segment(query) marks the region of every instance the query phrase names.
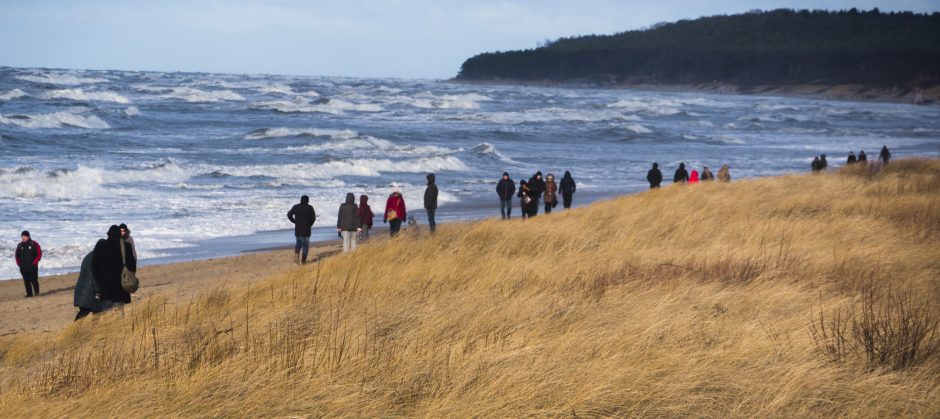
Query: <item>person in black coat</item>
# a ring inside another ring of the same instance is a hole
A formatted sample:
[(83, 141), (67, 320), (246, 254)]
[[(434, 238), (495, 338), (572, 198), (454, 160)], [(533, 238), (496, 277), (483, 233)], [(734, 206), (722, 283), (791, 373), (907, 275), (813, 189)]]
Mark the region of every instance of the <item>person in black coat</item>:
[(355, 202), (355, 195), (352, 193), (347, 193), (345, 203), (340, 205), (337, 218), (337, 231), (343, 240), (343, 252), (347, 253), (356, 249), (358, 232), (362, 231), (362, 223), (359, 214), (359, 209)]
[(539, 201), (545, 191), (545, 183), (543, 179), (541, 171), (537, 171), (528, 181), (529, 195), (532, 199), (535, 209), (535, 214), (529, 214), (532, 215), (537, 215), (539, 205)]
[(652, 165), (652, 169), (648, 171), (647, 179), (650, 184), (650, 189), (659, 188), (663, 179), (662, 174), (658, 167), (658, 163), (654, 162)]
[(15, 252), (15, 260), (22, 276), (26, 291), (26, 298), (38, 296), (40, 292), (38, 278), (38, 264), (42, 257), (42, 251), (40, 246), (36, 241), (32, 240), (29, 231), (23, 231), (21, 234), (21, 241), (17, 246)]
[(570, 209), (571, 205), (572, 205), (573, 195), (576, 191), (576, 184), (570, 172), (566, 170), (560, 183), (560, 191), (562, 195), (563, 201), (563, 206), (565, 210)]
[(853, 151), (850, 151), (848, 156), (846, 164), (849, 165), (856, 164), (857, 162), (857, 158)]
[(296, 261), (301, 264), (306, 263), (309, 250), (309, 243), (313, 224), (316, 222), (316, 214), (314, 208), (309, 203), (309, 196), (303, 195), (299, 204), (294, 205), (287, 214), (287, 218), (295, 225), (295, 235), (296, 239), (295, 250), (295, 256), (300, 260)]
[[(122, 241), (119, 227), (113, 224), (109, 229), (106, 240), (99, 240), (95, 247), (92, 262), (92, 270), (99, 294), (99, 299), (116, 303), (126, 304), (131, 302), (130, 294), (125, 291), (121, 284), (122, 272), (125, 264), (130, 271), (136, 272), (137, 262), (132, 252), (130, 244)], [(124, 248), (124, 261), (122, 261), (121, 246), (123, 242)]]
[(828, 167), (828, 163), (825, 154), (821, 154), (820, 157), (820, 170), (826, 170)]
[(531, 188), (526, 180), (521, 180), (517, 195), (520, 199), (520, 206), (523, 219), (529, 218), (537, 215), (538, 204), (536, 199), (531, 196)]
[(673, 183), (687, 183), (689, 179), (689, 175), (685, 168), (685, 164), (681, 162), (674, 175)]
[(436, 229), (435, 213), (438, 206), (438, 188), (435, 182), (435, 176), (433, 173), (427, 175), (427, 187), (424, 194), (424, 208), (426, 209), (430, 231), (434, 232)]
[(858, 156), (858, 162), (861, 163), (866, 163), (867, 165), (867, 156), (863, 149), (861, 150)]
[(504, 172), (496, 187), (496, 191), (500, 199), (501, 211), (502, 220), (511, 219), (512, 198), (515, 196), (516, 188), (514, 182), (509, 176), (508, 172)]
[(884, 164), (888, 164), (891, 157), (891, 154), (886, 145), (884, 145), (880, 153), (880, 158)]

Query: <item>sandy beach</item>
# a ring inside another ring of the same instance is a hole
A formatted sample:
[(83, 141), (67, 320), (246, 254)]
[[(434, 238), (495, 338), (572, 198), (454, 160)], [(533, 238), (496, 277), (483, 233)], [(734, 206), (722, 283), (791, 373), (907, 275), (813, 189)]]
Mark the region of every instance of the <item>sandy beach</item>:
[[(141, 288), (133, 297), (135, 303), (159, 294), (166, 297), (171, 305), (192, 299), (198, 295), (214, 288), (225, 287), (226, 283), (254, 283), (274, 275), (283, 273), (294, 267), (292, 250), (287, 248), (243, 254), (238, 256), (149, 266), (142, 266), (138, 272), (141, 282)], [(41, 296), (32, 298), (24, 298), (25, 293), (22, 281), (18, 279), (0, 281), (0, 336), (22, 333), (48, 334), (52, 336), (65, 326), (72, 322), (77, 310), (73, 305), (73, 291), (78, 273), (40, 277)], [(337, 241), (311, 243), (310, 253), (320, 258), (331, 256), (341, 251), (341, 244)]]

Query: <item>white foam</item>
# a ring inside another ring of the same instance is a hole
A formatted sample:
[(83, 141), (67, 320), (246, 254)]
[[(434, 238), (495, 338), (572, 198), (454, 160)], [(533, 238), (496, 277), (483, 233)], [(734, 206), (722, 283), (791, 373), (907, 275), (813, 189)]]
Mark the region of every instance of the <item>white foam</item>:
[(324, 163), (300, 163), (280, 165), (266, 165), (227, 167), (209, 169), (230, 175), (246, 177), (253, 176), (263, 176), (279, 178), (300, 179), (333, 178), (344, 176), (378, 177), (385, 173), (418, 173), (444, 171), (465, 171), (470, 170), (461, 160), (453, 156), (441, 156), (409, 160), (395, 161), (387, 159), (361, 159), (341, 160)]
[(635, 133), (642, 134), (646, 134), (651, 133), (654, 131), (642, 125), (638, 124), (630, 124), (625, 127), (625, 128)]
[(132, 106), (123, 110), (123, 113), (127, 116), (131, 117), (136, 116), (141, 116), (141, 111), (136, 107)]
[(68, 111), (62, 111), (47, 114), (27, 115), (19, 115), (16, 117), (0, 115), (0, 124), (15, 125), (26, 128), (34, 129), (51, 128), (60, 128), (64, 126), (69, 126), (90, 129), (106, 129), (110, 127), (105, 121), (94, 115), (85, 115)]
[(61, 98), (84, 101), (101, 101), (125, 104), (130, 103), (129, 99), (116, 93), (99, 91), (84, 91), (81, 89), (64, 89), (60, 90), (55, 90), (41, 94), (41, 97), (45, 99), (63, 99)]
[(164, 93), (155, 97), (163, 99), (181, 99), (188, 102), (198, 103), (203, 102), (238, 101), (245, 101), (243, 96), (230, 90), (214, 90), (210, 91), (202, 90), (190, 87), (155, 87), (143, 85), (138, 85), (134, 88), (141, 91), (156, 93)]
[(286, 113), (325, 113), (337, 115), (343, 115), (346, 111), (363, 112), (380, 112), (385, 109), (381, 105), (368, 103), (354, 103), (339, 99), (331, 99), (316, 103), (312, 103), (304, 97), (298, 96), (291, 101), (271, 101), (259, 102), (254, 106), (264, 109), (268, 109)]
[(620, 111), (610, 110), (574, 109), (555, 107), (550, 107), (517, 112), (504, 112), (461, 114), (454, 116), (459, 119), (474, 119), (501, 124), (510, 124), (533, 123), (557, 121), (588, 122), (598, 122), (614, 120), (625, 121), (638, 121), (642, 119), (634, 115), (627, 115)]
[(95, 77), (82, 77), (67, 73), (43, 73), (36, 75), (25, 75), (15, 76), (16, 79), (38, 83), (43, 83), (65, 85), (73, 85), (88, 84), (108, 82), (109, 80), (105, 78)]
[(32, 198), (43, 197), (60, 199), (83, 198), (113, 195), (128, 191), (124, 189), (104, 188), (105, 185), (125, 184), (135, 182), (166, 183), (176, 183), (190, 178), (190, 173), (174, 162), (170, 162), (138, 169), (110, 170), (80, 165), (74, 170), (39, 171), (35, 170), (13, 170), (0, 174), (0, 190), (12, 196), (20, 198)]
[(16, 88), (11, 90), (6, 93), (0, 94), (0, 100), (7, 101), (18, 98), (23, 97), (28, 95), (21, 90)]
[(244, 140), (256, 140), (286, 137), (305, 136), (313, 136), (317, 137), (322, 136), (337, 139), (349, 139), (357, 137), (359, 134), (355, 131), (346, 129), (346, 130), (312, 128), (301, 129), (290, 128), (268, 128), (263, 130), (255, 131), (244, 136)]

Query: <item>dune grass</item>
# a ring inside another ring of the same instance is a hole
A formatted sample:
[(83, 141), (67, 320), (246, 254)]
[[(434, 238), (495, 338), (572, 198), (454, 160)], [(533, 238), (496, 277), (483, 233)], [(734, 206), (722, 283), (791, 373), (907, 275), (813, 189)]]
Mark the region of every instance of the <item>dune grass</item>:
[[(362, 246), (351, 256), (338, 256), (253, 285), (227, 284), (186, 305), (169, 305), (157, 297), (68, 327), (52, 340), (13, 336), (0, 339), (0, 409), (4, 416), (245, 416), (466, 416), (819, 417), (940, 417), (940, 358), (936, 322), (940, 306), (940, 161), (900, 159), (877, 172), (859, 166), (824, 175), (795, 175), (737, 182), (668, 187), (526, 221), (487, 221), (441, 226), (436, 235), (406, 234), (393, 241)], [(884, 319), (896, 352), (912, 349), (904, 344), (916, 326), (925, 329), (909, 362), (895, 363), (870, 359), (860, 337), (868, 311)], [(920, 309), (905, 317), (892, 308), (899, 296)]]

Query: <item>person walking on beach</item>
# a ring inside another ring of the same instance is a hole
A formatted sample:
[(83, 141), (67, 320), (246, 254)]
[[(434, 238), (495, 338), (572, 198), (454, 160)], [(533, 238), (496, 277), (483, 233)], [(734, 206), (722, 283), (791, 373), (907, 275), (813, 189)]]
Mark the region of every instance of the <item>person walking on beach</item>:
[(658, 163), (654, 162), (651, 169), (649, 170), (647, 175), (647, 179), (650, 184), (650, 189), (654, 189), (659, 188), (663, 179), (662, 173), (659, 169)]
[(858, 156), (858, 162), (861, 163), (866, 163), (867, 165), (867, 156), (863, 149), (861, 150)]
[(537, 171), (533, 177), (529, 179), (528, 185), (529, 189), (529, 195), (533, 201), (533, 206), (535, 209), (535, 214), (529, 214), (533, 216), (537, 214), (540, 200), (542, 196), (545, 191), (545, 183), (542, 177), (542, 171)]
[(435, 176), (433, 173), (426, 176), (427, 182), (427, 186), (424, 195), (424, 207), (427, 213), (429, 228), (432, 233), (436, 231), (435, 213), (438, 205), (438, 188), (435, 182)]
[(553, 174), (548, 174), (546, 178), (544, 196), (544, 202), (545, 214), (551, 213), (553, 208), (557, 205), (557, 193), (558, 187)]
[[(115, 305), (127, 304), (131, 302), (130, 294), (125, 291), (121, 283), (122, 270), (126, 266), (131, 272), (136, 272), (137, 262), (131, 251), (130, 244), (121, 240), (120, 230), (117, 225), (112, 225), (108, 231), (106, 240), (99, 240), (95, 247), (92, 262), (92, 270), (98, 290), (99, 299)], [(122, 244), (124, 248), (122, 255)]]
[(138, 257), (136, 250), (136, 246), (133, 238), (130, 233), (131, 233), (127, 225), (123, 223), (119, 225), (121, 233), (122, 238), (131, 246), (133, 255), (136, 261)]
[(564, 173), (564, 174), (560, 184), (560, 190), (562, 195), (563, 203), (563, 208), (566, 210), (570, 209), (572, 204), (573, 196), (576, 191), (576, 184), (569, 170)]
[(526, 180), (521, 180), (517, 195), (520, 199), (520, 207), (523, 220), (533, 216), (531, 209), (535, 207), (537, 213), (537, 203), (531, 195), (531, 190)]
[(880, 153), (880, 158), (883, 163), (884, 164), (888, 164), (890, 159), (891, 159), (891, 154), (886, 145), (884, 145)]
[(825, 154), (821, 154), (820, 157), (820, 170), (827, 170), (828, 166), (828, 163)]
[(389, 224), (390, 234), (391, 238), (397, 236), (400, 230), (402, 223), (406, 218), (406, 210), (405, 201), (397, 186), (396, 188), (395, 186), (392, 193), (387, 200), (385, 212), (384, 213), (383, 222)]
[(699, 181), (699, 174), (697, 170), (692, 170), (690, 175), (689, 178), (688, 183), (692, 184), (700, 182)]
[(822, 170), (821, 160), (820, 162), (819, 156), (815, 156), (813, 162), (812, 160), (811, 167), (812, 171), (817, 172), (821, 170)]
[(689, 175), (685, 167), (685, 163), (680, 163), (680, 164), (674, 175), (673, 183), (687, 183), (689, 179)]
[(731, 178), (729, 170), (729, 165), (725, 164), (720, 168), (720, 169), (717, 175), (719, 181), (722, 182), (730, 182)]
[(360, 241), (366, 241), (369, 237), (369, 232), (373, 226), (374, 214), (368, 203), (368, 196), (364, 194), (360, 196), (360, 203), (358, 209), (358, 214), (360, 219), (361, 229), (359, 236)]
[(714, 176), (713, 174), (707, 166), (704, 166), (700, 178), (701, 181), (712, 181), (714, 180)]
[(496, 190), (500, 200), (500, 208), (502, 219), (505, 220), (511, 219), (512, 198), (515, 194), (516, 190), (514, 181), (509, 176), (508, 172), (504, 172), (500, 180), (497, 185)]
[(853, 151), (850, 151), (847, 160), (846, 164), (848, 165), (852, 165), (857, 163), (857, 158)]
[(312, 227), (316, 220), (316, 214), (314, 209), (309, 203), (309, 196), (303, 195), (299, 204), (294, 205), (287, 214), (287, 218), (295, 225), (295, 234), (296, 240), (295, 249), (295, 257), (298, 264), (305, 264), (307, 260)]
[(42, 251), (40, 245), (32, 239), (29, 231), (22, 231), (21, 236), (21, 241), (17, 246), (15, 252), (15, 260), (23, 279), (26, 290), (26, 299), (35, 296), (39, 296), (40, 292), (38, 277), (38, 265), (42, 257)]
[(357, 245), (357, 234), (362, 231), (362, 223), (359, 214), (359, 209), (355, 203), (355, 195), (352, 193), (347, 193), (345, 203), (341, 204), (338, 212), (337, 231), (341, 235), (343, 242), (343, 252), (347, 253), (355, 250)]

